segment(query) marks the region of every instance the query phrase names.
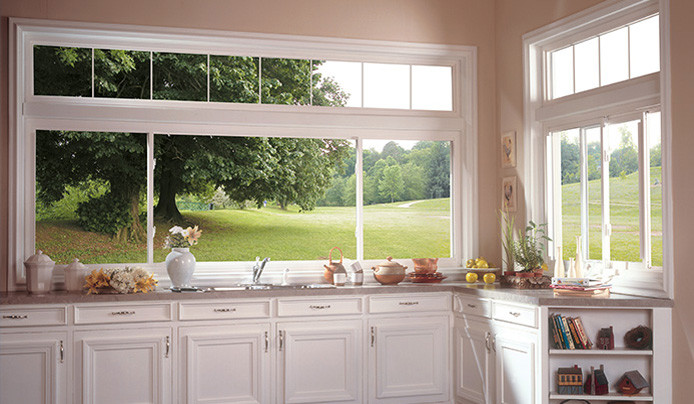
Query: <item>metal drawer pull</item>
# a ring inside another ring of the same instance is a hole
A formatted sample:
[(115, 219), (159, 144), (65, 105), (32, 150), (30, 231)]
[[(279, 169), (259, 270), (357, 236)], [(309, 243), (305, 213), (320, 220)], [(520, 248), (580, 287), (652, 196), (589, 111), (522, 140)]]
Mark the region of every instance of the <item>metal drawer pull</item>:
[(407, 301), (405, 302), (399, 302), (399, 305), (406, 306), (418, 305), (420, 303), (417, 301)]
[(491, 342), (491, 346), (494, 353), (498, 352), (496, 350), (496, 336), (493, 336)]
[(487, 352), (491, 352), (490, 343), (490, 338), (491, 336), (489, 332), (486, 332), (485, 335), (485, 345)]
[(137, 312), (133, 311), (119, 311), (115, 312), (111, 312), (112, 315), (133, 315)]
[(61, 339), (59, 345), (60, 359), (60, 363), (64, 363), (64, 344), (62, 340)]
[(510, 314), (515, 317), (516, 317), (516, 318), (520, 316), (522, 314), (519, 312), (509, 312), (509, 314)]
[(28, 317), (28, 315), (3, 315), (2, 318), (5, 319), (27, 319)]
[(284, 340), (284, 332), (281, 330), (279, 330), (279, 350), (280, 352), (283, 350)]
[(371, 343), (371, 347), (374, 347), (375, 341), (375, 327), (371, 327), (370, 330)]
[(476, 308), (477, 306), (474, 304), (467, 304), (468, 307), (472, 308)]
[(328, 309), (332, 306), (330, 305), (310, 305), (309, 307), (312, 309), (319, 310), (324, 309)]
[(216, 308), (215, 307), (214, 312), (234, 312), (237, 310), (234, 308)]
[(166, 336), (165, 343), (165, 357), (167, 358), (169, 357), (170, 347), (170, 337), (168, 336)]
[(267, 331), (265, 331), (264, 334), (264, 341), (265, 345), (264, 349), (266, 353), (269, 351), (269, 336)]

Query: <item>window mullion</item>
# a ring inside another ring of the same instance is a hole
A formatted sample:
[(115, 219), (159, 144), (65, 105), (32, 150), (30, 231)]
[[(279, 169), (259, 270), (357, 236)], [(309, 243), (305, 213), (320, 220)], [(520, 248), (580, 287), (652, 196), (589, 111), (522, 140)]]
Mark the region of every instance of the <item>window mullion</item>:
[(356, 227), (355, 229), (357, 260), (360, 261), (364, 260), (364, 234), (363, 217), (364, 219), (363, 210), (363, 180), (364, 176), (363, 169), (363, 140), (357, 137), (355, 146), (356, 148), (356, 160), (355, 164), (356, 184)]
[(153, 221), (153, 212), (154, 182), (154, 171), (156, 163), (154, 156), (154, 134), (150, 131), (147, 135), (147, 214), (147, 264), (153, 264), (153, 253), (155, 229)]
[(580, 208), (580, 228), (582, 256), (584, 262), (589, 255), (588, 246), (589, 231), (588, 202), (588, 181), (587, 158), (587, 148), (586, 129), (581, 127), (579, 137), (580, 163), (580, 199), (581, 203)]
[(641, 250), (641, 256), (645, 269), (651, 266), (651, 224), (650, 183), (650, 152), (648, 147), (647, 118), (647, 112), (643, 112), (639, 127), (638, 139), (639, 145), (639, 169), (641, 174), (639, 177), (640, 208), (639, 213), (641, 224), (640, 228)]
[(610, 239), (612, 231), (610, 221), (610, 215), (609, 200), (610, 196), (609, 175), (609, 162), (608, 133), (608, 125), (606, 119), (601, 126), (601, 144), (602, 162), (601, 167), (602, 171), (601, 176), (601, 195), (602, 217), (602, 246), (603, 268), (608, 268), (610, 265)]

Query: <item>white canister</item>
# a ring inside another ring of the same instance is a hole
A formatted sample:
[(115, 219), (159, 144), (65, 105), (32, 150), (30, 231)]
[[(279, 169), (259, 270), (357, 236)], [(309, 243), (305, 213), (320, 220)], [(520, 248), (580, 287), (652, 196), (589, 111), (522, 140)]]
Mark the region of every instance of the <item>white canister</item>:
[(65, 286), (67, 291), (72, 292), (78, 292), (82, 291), (84, 286), (85, 280), (88, 270), (85, 265), (80, 262), (76, 257), (64, 270), (65, 276)]
[(56, 263), (52, 260), (39, 249), (37, 253), (29, 257), (24, 263), (26, 271), (26, 275), (27, 291), (32, 294), (43, 294), (48, 293), (51, 289), (52, 274), (55, 264)]

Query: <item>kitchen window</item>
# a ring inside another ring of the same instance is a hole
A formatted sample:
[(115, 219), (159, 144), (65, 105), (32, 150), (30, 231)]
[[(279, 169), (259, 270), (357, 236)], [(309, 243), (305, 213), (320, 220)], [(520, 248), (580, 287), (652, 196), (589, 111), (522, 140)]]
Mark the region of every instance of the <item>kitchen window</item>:
[(591, 275), (618, 276), (612, 280), (618, 291), (656, 296), (667, 296), (671, 288), (671, 226), (669, 188), (669, 143), (667, 99), (662, 96), (667, 87), (667, 33), (663, 28), (668, 17), (667, 2), (631, 0), (606, 2), (525, 35), (524, 44), (526, 67), (525, 115), (527, 148), (525, 169), (529, 219), (542, 223), (547, 222), (552, 241), (548, 243), (548, 254), (551, 260), (575, 258), (578, 241)]
[[(195, 275), (213, 282), (247, 274), (255, 256), (272, 256), (269, 273), (288, 267), (297, 272), (316, 272), (333, 244), (341, 246), (346, 256), (369, 264), (390, 255), (399, 258), (438, 256), (440, 268), (455, 267), (476, 250), (477, 208), (476, 190), (475, 52), (469, 47), (354, 41), (188, 30), (163, 30), (153, 36), (132, 27), (13, 19), (10, 30), (16, 47), (13, 73), (17, 108), (12, 120), (14, 187), (11, 204), (17, 234), (9, 259), (13, 268), (11, 284), (23, 283), (22, 260), (41, 247), (62, 265), (77, 257), (94, 266), (140, 264), (164, 276), (161, 239), (182, 214), (185, 224), (200, 224), (204, 236), (196, 250), (198, 265)], [(79, 243), (89, 222), (96, 235), (86, 243)], [(109, 221), (93, 219), (110, 213)]]

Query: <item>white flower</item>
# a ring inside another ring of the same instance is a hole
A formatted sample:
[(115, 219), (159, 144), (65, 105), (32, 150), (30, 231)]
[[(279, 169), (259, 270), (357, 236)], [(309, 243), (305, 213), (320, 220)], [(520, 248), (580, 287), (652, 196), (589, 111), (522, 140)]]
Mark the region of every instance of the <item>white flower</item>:
[(183, 233), (184, 229), (182, 227), (178, 226), (175, 226), (168, 230), (173, 234), (182, 233)]
[(184, 238), (187, 237), (188, 237), (189, 231), (188, 229), (183, 230), (182, 228), (180, 232), (180, 233)]

